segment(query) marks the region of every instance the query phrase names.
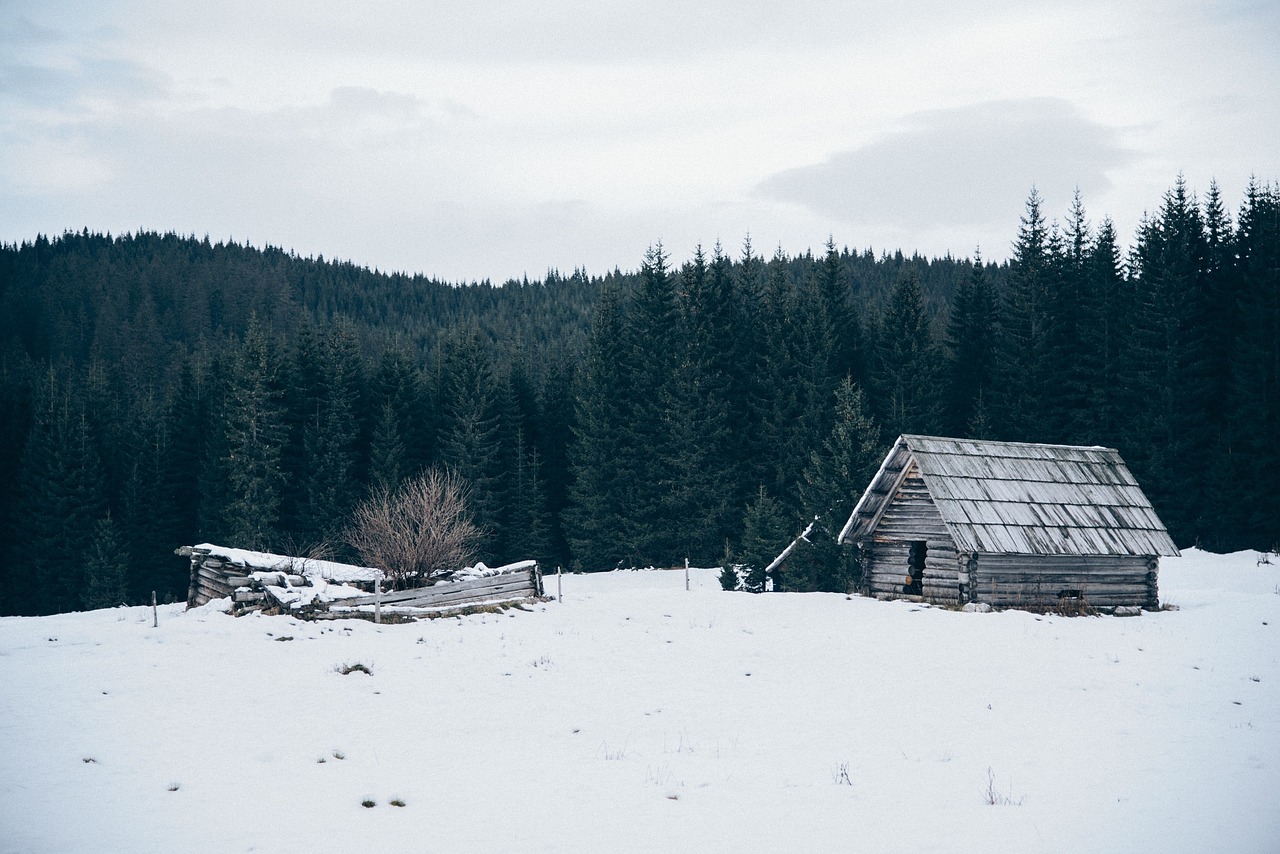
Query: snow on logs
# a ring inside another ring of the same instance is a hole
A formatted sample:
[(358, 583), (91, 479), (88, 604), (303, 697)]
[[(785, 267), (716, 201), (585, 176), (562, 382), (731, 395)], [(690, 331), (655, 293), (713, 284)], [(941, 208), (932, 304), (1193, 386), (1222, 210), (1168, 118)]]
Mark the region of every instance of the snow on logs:
[(364, 616), (385, 610), (409, 614), (431, 615), (474, 606), (510, 604), (542, 597), (541, 573), (536, 562), (529, 560), (494, 568), (479, 564), (456, 573), (450, 578), (427, 586), (406, 590), (382, 592), (379, 588), (384, 573), (377, 569), (200, 544), (176, 549), (176, 554), (191, 559), (188, 607), (195, 607), (216, 599), (230, 598), (234, 614), (270, 608), (302, 617), (338, 617)]

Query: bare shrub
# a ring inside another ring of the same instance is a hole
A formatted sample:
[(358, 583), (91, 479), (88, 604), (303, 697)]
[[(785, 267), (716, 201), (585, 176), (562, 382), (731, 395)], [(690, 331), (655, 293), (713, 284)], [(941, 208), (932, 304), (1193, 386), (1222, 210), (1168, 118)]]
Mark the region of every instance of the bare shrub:
[(983, 801), (989, 805), (1012, 806), (1022, 806), (1026, 800), (1026, 796), (1013, 797), (1002, 792), (996, 788), (993, 770), (989, 766), (987, 787), (983, 793)]
[(366, 565), (383, 568), (396, 589), (424, 585), (440, 574), (461, 568), (474, 558), (482, 534), (467, 508), (467, 487), (454, 473), (433, 468), (393, 489), (381, 488), (356, 508), (345, 537)]

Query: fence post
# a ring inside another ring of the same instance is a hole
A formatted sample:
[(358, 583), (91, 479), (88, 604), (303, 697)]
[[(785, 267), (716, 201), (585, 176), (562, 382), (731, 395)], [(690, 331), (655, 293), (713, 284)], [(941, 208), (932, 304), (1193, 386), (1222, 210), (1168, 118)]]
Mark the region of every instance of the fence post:
[(686, 556), (685, 563), (685, 583), (686, 591), (690, 590), (689, 560)]
[(381, 579), (375, 578), (375, 617), (374, 622), (379, 625), (381, 621)]
[(562, 568), (559, 564), (557, 567), (557, 591), (558, 589), (557, 601), (562, 604), (563, 600), (562, 589)]
[(152, 590), (153, 623), (153, 628), (158, 628), (158, 621), (157, 602), (156, 591)]

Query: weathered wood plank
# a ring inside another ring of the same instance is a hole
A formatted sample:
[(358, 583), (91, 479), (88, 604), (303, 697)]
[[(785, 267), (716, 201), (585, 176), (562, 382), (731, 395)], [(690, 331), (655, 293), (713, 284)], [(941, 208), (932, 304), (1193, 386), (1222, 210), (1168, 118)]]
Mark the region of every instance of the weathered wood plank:
[(198, 577), (217, 582), (223, 584), (227, 583), (228, 576), (220, 570), (206, 568), (202, 565), (197, 568), (197, 573)]
[(1148, 586), (1148, 580), (1144, 577), (1138, 577), (1119, 574), (1061, 573), (1024, 574), (1004, 573), (991, 573), (979, 571), (973, 575), (978, 582), (985, 584), (995, 583), (1023, 586), (1069, 584), (1075, 586), (1085, 585), (1090, 586), (1117, 585), (1134, 586)]
[(990, 589), (980, 587), (977, 592), (978, 601), (983, 601), (998, 604), (1021, 603), (1030, 605), (1039, 604), (1043, 605), (1060, 602), (1082, 601), (1093, 604), (1102, 604), (1115, 602), (1128, 603), (1141, 603), (1147, 601), (1149, 597), (1147, 591), (1138, 589), (1113, 589), (1090, 591), (1085, 589), (1080, 596), (1059, 595), (1059, 591), (1052, 589), (1037, 591), (1033, 589), (997, 588), (994, 592)]
[(204, 590), (212, 591), (216, 592), (218, 597), (229, 595), (235, 589), (230, 586), (218, 580), (205, 578), (198, 578), (198, 588)]
[(1025, 565), (1032, 564), (1036, 566), (1113, 566), (1128, 569), (1146, 568), (1150, 560), (1144, 556), (1118, 555), (1114, 556), (1100, 555), (1011, 555), (983, 553), (979, 555), (980, 565), (996, 567)]
[[(383, 593), (380, 600), (384, 604), (404, 603), (410, 600), (447, 596), (459, 594), (477, 596), (488, 591), (505, 591), (523, 586), (536, 590), (532, 569), (518, 572), (484, 577), (463, 582), (442, 584), (429, 587)], [(378, 600), (378, 596), (370, 595), (343, 600), (343, 605), (364, 605), (373, 604)]]
[(396, 604), (402, 607), (433, 607), (466, 602), (528, 597), (536, 594), (530, 581), (526, 579), (520, 582), (500, 587), (488, 588), (476, 591), (458, 591), (426, 596), (416, 599), (405, 600)]
[(307, 583), (304, 576), (280, 573), (275, 573), (276, 578), (272, 579), (268, 577), (261, 579), (256, 579), (250, 576), (236, 575), (229, 575), (225, 576), (226, 583), (234, 587), (249, 586), (260, 583), (265, 584), (274, 584), (278, 586), (284, 586), (281, 579), (287, 578), (290, 585), (297, 586), (303, 586)]
[(1098, 588), (1111, 586), (1136, 587), (1148, 588), (1150, 584), (1144, 579), (1137, 579), (1125, 576), (1098, 576), (1063, 574), (1025, 576), (1003, 575), (995, 575), (978, 572), (974, 577), (977, 584), (982, 585), (994, 584), (1003, 586), (1073, 588)]

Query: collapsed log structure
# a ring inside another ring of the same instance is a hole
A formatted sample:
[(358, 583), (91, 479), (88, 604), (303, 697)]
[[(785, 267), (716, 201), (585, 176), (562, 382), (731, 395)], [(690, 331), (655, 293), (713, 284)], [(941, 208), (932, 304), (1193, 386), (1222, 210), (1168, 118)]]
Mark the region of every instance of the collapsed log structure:
[(864, 591), (881, 598), (916, 597), (939, 604), (987, 603), (991, 605), (1040, 609), (1068, 608), (1158, 607), (1158, 560), (1179, 553), (1153, 508), (1114, 448), (1003, 442), (906, 435), (897, 440), (851, 514), (837, 541), (861, 550)]
[(348, 599), (332, 603), (329, 609), (331, 615), (341, 615), (355, 609), (367, 609), (372, 606), (403, 613), (415, 614), (484, 606), (508, 604), (536, 599), (543, 595), (541, 574), (536, 561), (529, 560), (496, 568), (487, 568), (482, 564), (452, 579), (429, 586)]
[(430, 586), (383, 593), (380, 586), (385, 576), (381, 569), (204, 544), (179, 548), (175, 553), (191, 559), (188, 607), (196, 607), (216, 599), (229, 598), (234, 613), (271, 608), (303, 618), (344, 617), (367, 617), (384, 611), (411, 616), (436, 616), (442, 612), (494, 605), (506, 605), (536, 599), (544, 595), (538, 562), (529, 560), (492, 569), (481, 564), (461, 570)]
[(292, 592), (310, 588), (310, 594), (323, 591), (333, 597), (360, 595), (384, 578), (384, 573), (377, 568), (356, 566), (325, 560), (289, 556), (204, 544), (180, 547), (175, 554), (190, 558), (191, 565), (187, 607), (197, 607), (215, 599), (230, 597), (237, 612), (271, 606), (296, 607), (300, 600), (316, 598)]

